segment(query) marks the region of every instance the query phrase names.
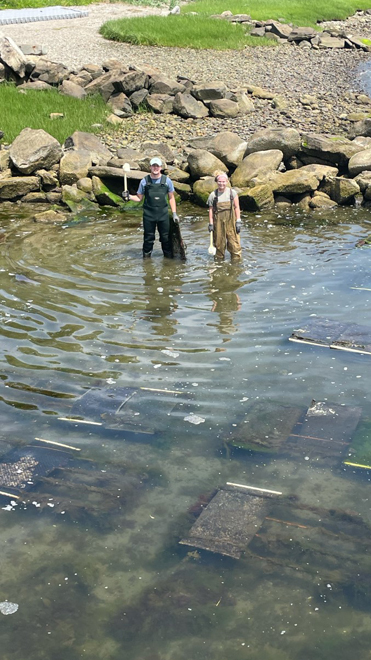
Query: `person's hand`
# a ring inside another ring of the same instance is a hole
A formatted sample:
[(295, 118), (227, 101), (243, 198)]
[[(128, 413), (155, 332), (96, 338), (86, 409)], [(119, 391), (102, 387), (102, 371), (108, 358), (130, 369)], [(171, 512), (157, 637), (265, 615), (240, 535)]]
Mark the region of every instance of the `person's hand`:
[(240, 234), (241, 230), (241, 221), (242, 220), (238, 219), (236, 221), (236, 233), (239, 234)]
[(130, 198), (129, 191), (126, 190), (122, 192), (122, 197), (124, 202), (126, 202), (130, 201)]
[(179, 217), (176, 212), (173, 212), (173, 220), (175, 224), (179, 224)]
[(209, 223), (208, 225), (208, 229), (209, 233), (213, 232), (213, 229), (214, 227), (212, 223)]

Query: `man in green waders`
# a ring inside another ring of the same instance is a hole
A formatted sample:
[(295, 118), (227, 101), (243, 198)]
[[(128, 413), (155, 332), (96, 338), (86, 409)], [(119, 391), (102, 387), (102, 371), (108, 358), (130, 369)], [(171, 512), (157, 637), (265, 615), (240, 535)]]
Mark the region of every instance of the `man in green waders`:
[(172, 258), (173, 254), (170, 236), (170, 223), (168, 207), (168, 200), (173, 216), (174, 223), (178, 224), (179, 220), (176, 210), (176, 202), (174, 192), (174, 186), (169, 177), (161, 174), (162, 162), (160, 158), (155, 157), (150, 160), (150, 174), (143, 178), (140, 182), (138, 190), (136, 195), (130, 195), (128, 191), (124, 191), (122, 195), (124, 201), (131, 201), (140, 202), (144, 196), (143, 213), (143, 227), (144, 231), (143, 252), (143, 257), (147, 258), (151, 257), (155, 239), (155, 233), (157, 227), (161, 244), (164, 257)]

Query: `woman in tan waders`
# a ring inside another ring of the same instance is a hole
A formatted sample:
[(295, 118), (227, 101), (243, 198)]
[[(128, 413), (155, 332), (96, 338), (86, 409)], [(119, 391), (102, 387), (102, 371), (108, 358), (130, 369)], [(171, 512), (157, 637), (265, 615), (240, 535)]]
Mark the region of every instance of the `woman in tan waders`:
[(225, 173), (220, 173), (215, 178), (218, 188), (210, 194), (207, 203), (209, 207), (209, 232), (213, 232), (214, 244), (216, 248), (216, 259), (224, 259), (226, 247), (229, 252), (232, 260), (237, 260), (241, 259), (240, 233), (241, 229), (240, 211), (238, 195), (234, 189), (227, 187), (228, 177)]

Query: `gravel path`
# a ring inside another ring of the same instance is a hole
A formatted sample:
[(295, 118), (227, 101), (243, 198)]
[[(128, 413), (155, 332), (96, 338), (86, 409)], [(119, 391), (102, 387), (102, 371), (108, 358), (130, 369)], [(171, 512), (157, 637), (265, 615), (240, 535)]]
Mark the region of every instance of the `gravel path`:
[[(284, 97), (288, 103), (287, 110), (280, 112), (272, 107), (271, 101), (255, 100), (256, 111), (246, 116), (231, 120), (206, 119), (185, 121), (173, 116), (154, 116), (140, 115), (126, 121), (116, 137), (107, 139), (121, 144), (137, 142), (145, 130), (147, 139), (156, 139), (165, 134), (175, 147), (190, 137), (225, 130), (235, 130), (244, 138), (256, 130), (272, 124), (294, 126), (302, 131), (318, 131), (338, 134), (347, 132), (350, 125), (347, 117), (351, 111), (367, 111), (369, 107), (360, 105), (354, 93), (361, 90), (361, 80), (357, 73), (359, 66), (371, 59), (370, 54), (355, 50), (305, 50), (290, 44), (272, 48), (247, 48), (242, 51), (197, 51), (186, 49), (136, 46), (105, 41), (98, 33), (99, 26), (109, 19), (156, 14), (167, 14), (167, 9), (143, 7), (121, 4), (97, 4), (88, 6), (89, 17), (78, 19), (58, 20), (1, 26), (2, 32), (19, 44), (38, 44), (47, 48), (47, 58), (75, 69), (90, 62), (101, 65), (104, 60), (116, 58), (128, 65), (151, 65), (174, 77), (179, 74), (200, 82), (223, 79), (231, 89), (251, 84), (262, 86)], [(371, 15), (335, 23), (367, 37), (371, 31)], [(305, 94), (316, 98), (310, 104), (306, 103)]]

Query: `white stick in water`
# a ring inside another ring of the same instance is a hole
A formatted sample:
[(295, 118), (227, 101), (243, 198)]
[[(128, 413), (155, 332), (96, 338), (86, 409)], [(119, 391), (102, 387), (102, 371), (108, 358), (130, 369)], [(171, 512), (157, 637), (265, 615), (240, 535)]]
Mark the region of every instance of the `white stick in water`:
[(128, 190), (127, 185), (127, 173), (131, 172), (130, 171), (130, 164), (128, 163), (124, 163), (122, 167), (122, 168), (124, 172), (124, 191), (126, 191)]
[(216, 249), (214, 245), (213, 244), (213, 232), (210, 232), (210, 244), (208, 249), (208, 253), (211, 255), (215, 256), (216, 252)]

